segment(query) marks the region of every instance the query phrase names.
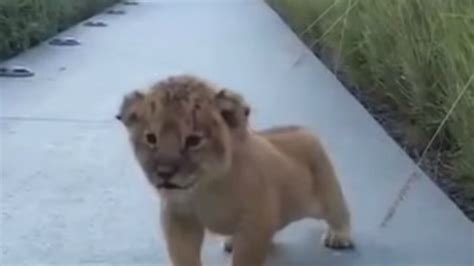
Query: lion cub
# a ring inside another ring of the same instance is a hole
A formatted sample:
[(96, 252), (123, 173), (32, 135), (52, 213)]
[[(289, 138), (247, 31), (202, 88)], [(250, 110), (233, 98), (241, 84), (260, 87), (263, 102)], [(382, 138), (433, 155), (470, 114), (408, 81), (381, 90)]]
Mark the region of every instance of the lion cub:
[(303, 128), (290, 126), (259, 131), (252, 130), (248, 124), (250, 109), (240, 95), (212, 84), (195, 76), (178, 75), (156, 83), (150, 90), (132, 92), (124, 98), (117, 118), (124, 124), (137, 160), (150, 183), (155, 187), (161, 198), (161, 221), (171, 262), (176, 266), (201, 266), (200, 252), (205, 230), (228, 236), (227, 249), (233, 248), (232, 265), (237, 266), (263, 265), (274, 234), (290, 223), (308, 217), (323, 219), (329, 224), (324, 240), (325, 245), (331, 248), (352, 248), (349, 212), (341, 189), (330, 161), (318, 139)]

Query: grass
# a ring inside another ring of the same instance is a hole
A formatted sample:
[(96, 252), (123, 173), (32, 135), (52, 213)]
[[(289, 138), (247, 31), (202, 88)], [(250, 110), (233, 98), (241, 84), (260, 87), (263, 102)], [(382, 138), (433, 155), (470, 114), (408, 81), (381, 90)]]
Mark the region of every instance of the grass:
[(118, 0), (21, 0), (0, 0), (0, 61), (11, 57), (37, 44), (43, 40), (98, 12), (113, 3), (118, 2)]
[(407, 143), (422, 150), (427, 144), (460, 93), (465, 89), (461, 99), (430, 149), (441, 157), (444, 168), (448, 170), (450, 179), (461, 185), (469, 200), (474, 200), (474, 79), (474, 1), (469, 0), (275, 0), (266, 0), (309, 46), (316, 47), (331, 51), (331, 57), (338, 59), (334, 67), (341, 68), (360, 93), (368, 97), (378, 105), (389, 106)]

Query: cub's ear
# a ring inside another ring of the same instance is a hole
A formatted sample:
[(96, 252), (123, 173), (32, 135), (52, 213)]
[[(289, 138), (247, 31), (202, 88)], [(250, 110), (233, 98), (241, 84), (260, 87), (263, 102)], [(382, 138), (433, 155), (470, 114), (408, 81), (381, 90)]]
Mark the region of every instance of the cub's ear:
[(124, 125), (128, 126), (133, 124), (134, 123), (138, 120), (138, 110), (139, 104), (143, 102), (145, 97), (143, 93), (139, 91), (133, 91), (133, 92), (126, 94), (123, 99), (117, 115), (115, 116), (117, 120), (121, 121)]
[(227, 89), (223, 89), (217, 93), (215, 97), (215, 102), (224, 120), (229, 127), (234, 129), (237, 128), (246, 128), (248, 122), (248, 118), (250, 114), (250, 109), (249, 107), (241, 95), (238, 94)]

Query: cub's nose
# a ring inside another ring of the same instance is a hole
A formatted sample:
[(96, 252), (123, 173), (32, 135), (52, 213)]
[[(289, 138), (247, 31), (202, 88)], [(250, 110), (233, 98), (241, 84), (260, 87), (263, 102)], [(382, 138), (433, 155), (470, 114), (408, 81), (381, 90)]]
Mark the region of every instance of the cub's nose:
[(177, 167), (173, 166), (159, 166), (157, 169), (157, 175), (161, 178), (165, 180), (169, 180), (170, 179), (177, 173), (178, 169)]

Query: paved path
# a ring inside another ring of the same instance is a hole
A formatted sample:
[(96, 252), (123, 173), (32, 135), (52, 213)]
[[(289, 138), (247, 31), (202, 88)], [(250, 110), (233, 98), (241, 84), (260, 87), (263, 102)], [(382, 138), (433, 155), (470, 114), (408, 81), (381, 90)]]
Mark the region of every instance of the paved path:
[[(79, 25), (61, 35), (78, 37), (83, 43), (78, 47), (54, 47), (42, 45), (4, 63), (26, 65), (36, 71), (36, 77), (23, 79), (0, 79), (1, 129), (1, 265), (164, 265), (167, 258), (157, 225), (156, 200), (131, 155), (123, 128), (113, 118), (124, 93), (171, 74), (189, 72), (204, 76), (243, 93), (255, 108), (253, 123), (258, 127), (287, 123), (302, 123), (319, 133), (334, 160), (353, 212), (357, 249), (352, 252), (335, 252), (325, 249), (319, 242), (324, 227), (316, 221), (305, 221), (292, 225), (276, 237), (276, 243), (267, 265), (473, 265), (473, 225), (424, 174), (414, 185), (392, 219), (383, 229), (379, 225), (388, 207), (410, 172), (415, 169), (414, 164), (362, 107), (306, 48), (276, 14), (261, 1), (141, 1), (142, 5), (125, 7), (127, 14), (123, 16), (101, 15), (94, 17), (110, 24), (108, 28), (90, 28)], [(210, 237), (204, 253), (205, 265), (221, 265), (230, 259), (221, 252), (216, 240)]]

